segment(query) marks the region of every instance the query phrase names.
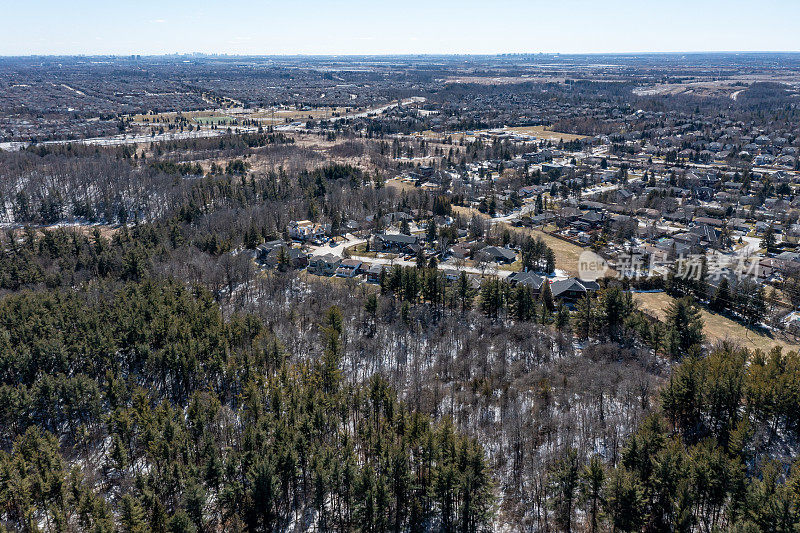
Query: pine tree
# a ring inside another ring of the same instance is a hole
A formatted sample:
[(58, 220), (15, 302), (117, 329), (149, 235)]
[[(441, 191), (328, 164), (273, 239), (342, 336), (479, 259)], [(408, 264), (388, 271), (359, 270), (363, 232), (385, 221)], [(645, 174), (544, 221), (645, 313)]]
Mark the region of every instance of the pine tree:
[(603, 489), (605, 481), (605, 469), (599, 456), (592, 456), (589, 461), (580, 472), (580, 485), (579, 490), (580, 496), (580, 500), (584, 506), (584, 510), (589, 522), (589, 533), (597, 533), (601, 510), (604, 504), (604, 500)]
[(767, 311), (766, 296), (766, 292), (764, 286), (760, 284), (756, 285), (750, 294), (750, 296), (747, 307), (747, 312), (745, 315), (745, 319), (748, 324), (757, 325), (763, 321)]
[(614, 529), (623, 532), (630, 532), (639, 531), (642, 525), (643, 518), (644, 498), (641, 487), (636, 482), (633, 475), (623, 468), (617, 468), (611, 472), (607, 483), (605, 511), (609, 518)]
[(473, 295), (472, 296), (473, 291), (467, 274), (463, 271), (461, 271), (457, 284), (457, 297), (462, 311), (466, 311), (472, 307)]
[(336, 306), (331, 306), (328, 311), (322, 330), (325, 344), (322, 358), (319, 369), (319, 378), (321, 382), (322, 390), (327, 393), (332, 393), (338, 389), (339, 383), (341, 378), (339, 364), (342, 353), (341, 334), (343, 330), (343, 321), (341, 310)]
[(436, 239), (438, 235), (438, 231), (436, 221), (434, 217), (429, 220), (428, 226), (426, 230), (426, 238), (429, 243), (433, 243)]
[(494, 319), (498, 318), (501, 310), (505, 307), (506, 301), (506, 288), (504, 282), (496, 278), (488, 278), (483, 281), (480, 290), (480, 302), (481, 310), (489, 317)]
[(530, 287), (523, 285), (518, 285), (513, 292), (514, 299), (513, 306), (514, 317), (518, 320), (530, 320), (535, 319), (535, 300)]
[(572, 532), (572, 521), (578, 485), (579, 471), (576, 451), (570, 448), (553, 466), (548, 473), (548, 491), (550, 495), (550, 502), (555, 514), (555, 520), (561, 531), (568, 533)]
[(691, 348), (700, 346), (704, 341), (703, 328), (703, 321), (700, 312), (688, 296), (673, 302), (667, 310), (666, 324), (667, 330), (665, 351), (673, 358), (677, 359), (689, 354)]
[(140, 503), (136, 498), (129, 494), (122, 496), (121, 507), (120, 525), (122, 530), (126, 533), (145, 533), (148, 529), (144, 517), (144, 512)]
[(542, 285), (540, 296), (540, 302), (543, 304), (545, 313), (552, 313), (555, 308), (554, 300), (550, 286), (549, 282), (545, 280)]
[(284, 272), (288, 271), (290, 267), (290, 260), (287, 248), (284, 246), (280, 246), (278, 250), (277, 266), (279, 271)]
[(559, 305), (556, 317), (555, 324), (557, 331), (564, 332), (568, 331), (570, 324), (570, 316), (569, 311), (563, 303)]
[(761, 247), (765, 249), (767, 253), (774, 253), (776, 244), (774, 228), (771, 223), (768, 228), (764, 232), (762, 236), (761, 243)]
[(714, 312), (723, 313), (728, 309), (731, 300), (730, 287), (727, 277), (723, 277), (718, 286), (716, 293), (711, 301), (710, 307)]
[(587, 293), (586, 295), (577, 302), (577, 310), (575, 316), (575, 329), (579, 338), (585, 340), (591, 336), (594, 330), (595, 318), (595, 313), (593, 308), (591, 295)]
[(631, 293), (625, 293), (617, 286), (606, 289), (600, 296), (599, 313), (604, 334), (613, 341), (617, 341), (621, 339), (623, 325), (634, 308)]
[(546, 261), (545, 271), (547, 274), (551, 274), (555, 272), (556, 262), (555, 253), (551, 248), (547, 247), (545, 251), (545, 263)]

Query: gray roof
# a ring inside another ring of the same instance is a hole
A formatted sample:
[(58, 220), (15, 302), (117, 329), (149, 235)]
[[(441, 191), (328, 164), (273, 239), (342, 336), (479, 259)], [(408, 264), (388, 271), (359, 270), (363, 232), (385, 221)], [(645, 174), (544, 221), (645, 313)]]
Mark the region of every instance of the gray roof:
[(380, 264), (374, 264), (369, 267), (368, 272), (368, 273), (373, 274), (380, 274), (381, 272), (385, 267), (384, 265)]
[(506, 260), (512, 261), (516, 259), (516, 252), (508, 248), (504, 248), (493, 246), (488, 246), (479, 251), (482, 253), (487, 254), (495, 258), (500, 257)]
[(554, 281), (551, 285), (551, 292), (554, 298), (566, 292), (571, 291), (586, 292), (586, 288), (575, 278), (571, 278), (572, 279)]
[(545, 278), (532, 272), (514, 272), (508, 276), (508, 281), (516, 284), (529, 286), (536, 290), (540, 289), (545, 281)]
[(397, 234), (380, 234), (376, 237), (385, 242), (397, 243), (402, 244), (416, 244), (419, 238), (413, 235)]

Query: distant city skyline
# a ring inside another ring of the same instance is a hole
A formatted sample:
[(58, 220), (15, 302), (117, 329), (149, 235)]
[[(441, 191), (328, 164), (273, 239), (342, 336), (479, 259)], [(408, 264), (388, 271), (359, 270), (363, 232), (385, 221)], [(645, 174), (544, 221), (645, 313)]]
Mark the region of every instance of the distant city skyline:
[(540, 1), (500, 0), (494, 2), (409, 0), (399, 5), (361, 0), (272, 2), (197, 0), (100, 2), (95, 0), (16, 2), (0, 0), (5, 22), (0, 37), (0, 55), (112, 55), (192, 53), (258, 55), (328, 54), (343, 55), (418, 54), (575, 53), (608, 53), (754, 51), (800, 51), (800, 3), (796, 0), (764, 0), (756, 5), (751, 2), (712, 0), (699, 1), (609, 0), (602, 2), (583, 0)]

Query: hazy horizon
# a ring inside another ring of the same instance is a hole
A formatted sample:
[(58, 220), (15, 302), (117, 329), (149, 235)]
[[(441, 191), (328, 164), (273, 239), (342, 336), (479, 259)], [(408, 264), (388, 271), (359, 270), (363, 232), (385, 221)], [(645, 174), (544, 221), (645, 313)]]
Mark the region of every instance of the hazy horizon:
[(411, 58), (426, 57), (492, 57), (515, 56), (561, 56), (570, 57), (593, 56), (601, 57), (610, 56), (628, 57), (665, 55), (669, 56), (692, 55), (800, 55), (800, 50), (685, 50), (683, 51), (664, 51), (578, 52), (569, 53), (561, 52), (508, 52), (486, 53), (404, 53), (400, 52), (394, 53), (292, 53), (270, 54), (248, 53), (228, 53), (224, 52), (214, 53), (192, 51), (182, 52), (141, 54), (141, 53), (50, 53), (12, 54), (0, 54), (0, 58), (22, 58), (43, 57), (47, 58), (70, 57), (78, 58), (83, 57), (116, 57), (123, 58), (133, 56), (145, 58), (189, 57), (268, 58), (291, 58), (295, 57), (322, 58), (370, 57), (374, 58), (407, 57)]
[(503, 0), (489, 4), (472, 0), (432, 2), (410, 0), (401, 6), (379, 5), (361, 0), (330, 2), (307, 0), (293, 4), (231, 0), (223, 5), (212, 0), (161, 2), (152, 1), (106, 3), (93, 0), (79, 0), (69, 3), (46, 0), (34, 3), (9, 3), (4, 9), (8, 26), (0, 36), (0, 56), (60, 55), (167, 55), (195, 53), (229, 55), (478, 55), (557, 53), (565, 55), (590, 54), (800, 52), (800, 35), (794, 26), (800, 18), (800, 3), (789, 0), (766, 0), (753, 11), (751, 2), (711, 0), (701, 3), (679, 0), (669, 2), (610, 0), (602, 5), (584, 0), (565, 0), (558, 2)]

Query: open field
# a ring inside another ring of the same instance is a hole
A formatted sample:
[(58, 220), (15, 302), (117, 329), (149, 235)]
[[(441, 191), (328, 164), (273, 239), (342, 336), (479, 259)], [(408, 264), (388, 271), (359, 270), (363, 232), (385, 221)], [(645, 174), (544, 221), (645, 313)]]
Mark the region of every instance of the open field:
[[(210, 124), (229, 124), (236, 120), (254, 120), (267, 124), (271, 123), (282, 124), (288, 121), (304, 121), (310, 118), (316, 119), (333, 117), (335, 112), (343, 117), (348, 110), (353, 111), (349, 108), (319, 108), (307, 110), (281, 109), (273, 111), (269, 110), (248, 111), (227, 109), (223, 110), (186, 111), (179, 114), (192, 122), (205, 125)], [(153, 114), (138, 114), (130, 117), (133, 122), (146, 124), (173, 123), (179, 113), (173, 112)]]
[(545, 126), (525, 126), (521, 127), (509, 127), (503, 128), (509, 132), (518, 133), (527, 135), (531, 135), (541, 139), (557, 141), (560, 140), (569, 141), (587, 138), (587, 136), (558, 132), (547, 129)]
[(216, 124), (214, 125), (226, 124), (230, 123), (236, 118), (223, 115), (214, 115), (212, 116), (193, 116), (192, 119), (195, 123), (205, 125)]
[(303, 122), (308, 120), (333, 119), (358, 116), (373, 113), (378, 113), (385, 108), (381, 107), (373, 109), (354, 107), (321, 107), (310, 109), (290, 109), (292, 108), (247, 110), (239, 108), (227, 108), (223, 110), (208, 110), (177, 112), (170, 112), (151, 114), (136, 114), (129, 117), (134, 123), (147, 125), (173, 123), (179, 114), (191, 122), (204, 125), (213, 124), (231, 125), (233, 121), (252, 120), (265, 125), (274, 124), (280, 125), (289, 122)]
[[(704, 323), (704, 331), (709, 341), (729, 340), (751, 350), (755, 349), (770, 350), (776, 345), (789, 350), (800, 350), (800, 344), (781, 336), (772, 337), (762, 332), (751, 329), (727, 317), (701, 309), (702, 316)], [(675, 299), (663, 292), (661, 293), (634, 293), (634, 299), (642, 310), (649, 312), (660, 319), (664, 319), (669, 306)]]
[(391, 187), (399, 189), (401, 191), (411, 191), (416, 189), (415, 184), (411, 183), (395, 178), (387, 179), (385, 183), (386, 187)]
[(344, 116), (350, 113), (362, 111), (360, 108), (334, 107), (321, 107), (310, 109), (296, 109), (260, 110), (246, 116), (249, 118), (257, 119), (269, 121), (274, 119), (274, 122), (284, 122), (287, 118), (291, 121), (314, 119), (322, 119), (331, 118), (337, 116)]
[(234, 116), (220, 111), (207, 110), (203, 111), (170, 112), (151, 114), (137, 114), (129, 117), (134, 123), (154, 125), (169, 123), (174, 123), (177, 116), (182, 116), (191, 122), (204, 125), (213, 124), (229, 123), (240, 118), (248, 118), (248, 115)]
[(192, 122), (200, 124), (219, 123), (227, 124), (234, 120), (252, 120), (262, 123), (268, 123), (281, 124), (289, 122), (312, 120), (364, 117), (373, 114), (378, 115), (387, 109), (401, 105), (414, 105), (424, 101), (423, 97), (416, 97), (375, 107), (340, 106), (336, 107), (326, 106), (299, 109), (293, 106), (273, 108), (246, 109), (242, 107), (226, 107), (222, 109), (210, 109), (193, 111), (146, 114), (136, 114), (128, 116), (131, 121), (141, 124), (166, 123), (173, 122), (179, 114)]
[[(515, 133), (534, 136), (538, 139), (556, 141), (562, 140), (567, 141), (584, 139), (588, 136), (559, 132), (550, 130), (545, 126), (530, 126), (508, 127), (503, 128), (504, 132)], [(479, 132), (487, 133), (487, 130), (482, 130), (470, 132), (469, 136), (466, 132), (437, 132), (430, 130), (424, 130), (417, 134), (431, 140), (441, 140), (450, 137), (455, 140), (474, 139)]]

